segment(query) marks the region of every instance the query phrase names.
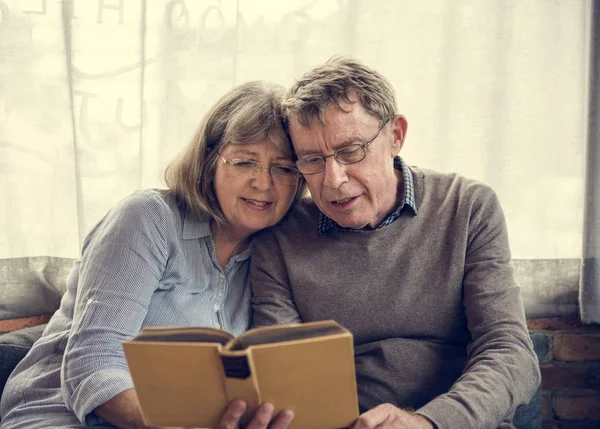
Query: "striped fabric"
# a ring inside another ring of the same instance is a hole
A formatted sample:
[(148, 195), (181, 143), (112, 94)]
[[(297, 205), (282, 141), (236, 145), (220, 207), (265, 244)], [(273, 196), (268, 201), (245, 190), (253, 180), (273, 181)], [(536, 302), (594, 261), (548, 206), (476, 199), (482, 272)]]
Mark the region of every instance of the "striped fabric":
[(207, 218), (199, 219), (181, 212), (167, 190), (147, 190), (138, 192), (126, 199), (109, 212), (90, 233), (85, 240), (81, 259), (76, 262), (67, 280), (67, 291), (44, 333), (14, 371), (5, 388), (0, 407), (1, 428), (97, 427), (112, 428), (91, 413), (95, 408), (122, 391), (133, 387), (120, 342), (130, 339), (146, 326), (205, 326), (220, 327), (236, 335), (247, 329), (250, 317), (250, 290), (247, 286), (250, 248), (233, 257), (225, 269), (218, 264)]
[(357, 232), (369, 230), (379, 229), (389, 225), (399, 218), (406, 206), (412, 209), (413, 213), (417, 215), (417, 208), (415, 200), (414, 183), (413, 175), (407, 164), (397, 155), (394, 159), (394, 169), (402, 171), (404, 182), (404, 194), (403, 199), (397, 209), (393, 212), (380, 224), (374, 228), (367, 226), (360, 230), (349, 228), (345, 228), (340, 226), (331, 219), (321, 212), (318, 223), (318, 234), (322, 235), (333, 228), (343, 232)]

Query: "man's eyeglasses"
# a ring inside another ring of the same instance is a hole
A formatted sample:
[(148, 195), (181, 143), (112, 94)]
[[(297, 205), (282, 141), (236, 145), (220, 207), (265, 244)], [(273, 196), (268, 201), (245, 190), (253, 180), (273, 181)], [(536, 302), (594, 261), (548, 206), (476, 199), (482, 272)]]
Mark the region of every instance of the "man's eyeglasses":
[[(228, 160), (219, 154), (220, 158), (227, 167), (228, 171), (232, 176), (244, 179), (250, 179), (257, 176), (257, 175), (263, 166), (256, 161), (247, 159), (234, 159)], [(288, 186), (293, 186), (297, 185), (299, 177), (298, 169), (291, 164), (273, 164), (269, 166), (270, 176), (274, 183), (276, 183)]]
[(377, 138), (389, 121), (388, 119), (378, 130), (375, 135), (364, 143), (351, 144), (338, 149), (333, 153), (329, 155), (311, 154), (298, 159), (295, 163), (296, 166), (300, 172), (305, 175), (309, 175), (319, 173), (325, 169), (326, 163), (326, 158), (333, 157), (338, 162), (345, 165), (357, 163), (363, 160), (366, 156), (367, 147)]

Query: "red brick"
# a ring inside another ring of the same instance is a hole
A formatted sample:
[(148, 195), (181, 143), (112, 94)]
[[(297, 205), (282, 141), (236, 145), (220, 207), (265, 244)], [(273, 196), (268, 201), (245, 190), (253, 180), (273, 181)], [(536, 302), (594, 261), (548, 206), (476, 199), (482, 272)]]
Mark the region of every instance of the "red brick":
[(527, 319), (527, 325), (530, 330), (566, 330), (583, 329), (587, 330), (596, 328), (592, 325), (585, 325), (580, 321), (579, 317), (570, 317), (566, 318), (543, 318)]
[(544, 422), (553, 420), (554, 416), (553, 415), (552, 402), (552, 398), (550, 394), (543, 393), (542, 406), (542, 421), (545, 421)]
[(600, 363), (596, 364), (582, 364), (578, 363), (574, 364), (557, 363), (555, 364), (545, 364), (540, 367), (542, 375), (542, 389), (549, 390), (570, 389), (574, 388), (595, 389), (600, 390)]
[(558, 333), (553, 337), (554, 345), (554, 356), (555, 360), (570, 361), (600, 360), (600, 333), (582, 333), (578, 334), (568, 333)]
[(600, 429), (600, 421), (583, 421), (577, 422), (562, 422), (558, 423), (557, 429)]
[(600, 420), (600, 395), (586, 396), (562, 396), (554, 395), (553, 400), (553, 408), (558, 418), (565, 420)]

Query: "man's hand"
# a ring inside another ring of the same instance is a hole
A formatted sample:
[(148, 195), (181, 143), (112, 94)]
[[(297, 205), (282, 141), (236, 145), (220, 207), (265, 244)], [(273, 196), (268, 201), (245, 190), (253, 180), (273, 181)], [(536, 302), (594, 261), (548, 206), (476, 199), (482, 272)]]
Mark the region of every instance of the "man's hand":
[[(258, 409), (250, 422), (245, 429), (287, 429), (293, 419), (294, 415), (292, 411), (286, 410), (282, 411), (272, 420), (273, 416), (274, 406), (269, 403), (263, 403)], [(245, 402), (235, 398), (229, 405), (221, 420), (219, 429), (239, 429), (239, 421), (243, 414), (246, 408)]]
[(378, 406), (362, 414), (357, 420), (351, 428), (352, 429), (434, 429), (434, 425), (426, 418), (418, 414), (403, 410), (391, 404), (387, 403)]

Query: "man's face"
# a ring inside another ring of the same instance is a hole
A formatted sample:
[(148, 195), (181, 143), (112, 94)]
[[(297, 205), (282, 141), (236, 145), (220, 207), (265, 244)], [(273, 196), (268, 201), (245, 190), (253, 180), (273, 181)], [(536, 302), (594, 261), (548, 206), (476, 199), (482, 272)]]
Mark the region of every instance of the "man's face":
[[(326, 158), (325, 169), (320, 173), (304, 175), (313, 198), (320, 210), (340, 226), (357, 229), (367, 226), (375, 227), (383, 221), (397, 206), (401, 198), (402, 184), (402, 174), (393, 168), (393, 159), (401, 149), (406, 129), (406, 120), (398, 114), (384, 128), (376, 139), (367, 147), (365, 159), (357, 163), (346, 165), (340, 164), (332, 157)], [(317, 119), (312, 119), (308, 129), (298, 123), (294, 116), (290, 122), (290, 133), (295, 150), (299, 158), (314, 154), (331, 155), (334, 151), (350, 144), (366, 142), (377, 133), (380, 123), (377, 118), (367, 112), (359, 102), (350, 103), (340, 102), (341, 106), (346, 112), (333, 105), (325, 111), (325, 126)]]

